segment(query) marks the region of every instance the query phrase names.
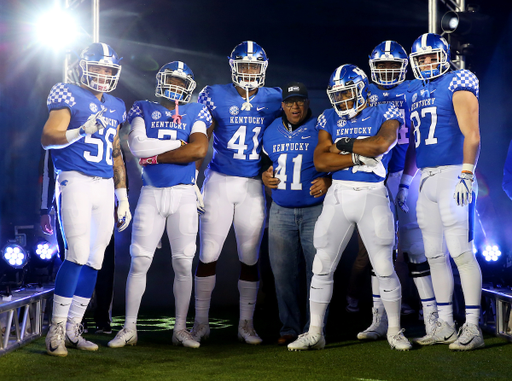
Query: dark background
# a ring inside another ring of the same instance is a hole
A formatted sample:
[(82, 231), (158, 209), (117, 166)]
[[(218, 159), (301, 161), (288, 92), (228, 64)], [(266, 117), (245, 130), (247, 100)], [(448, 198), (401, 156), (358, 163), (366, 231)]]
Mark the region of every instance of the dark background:
[[(128, 109), (136, 99), (153, 99), (156, 72), (161, 65), (174, 60), (185, 61), (194, 71), (197, 83), (196, 95), (205, 84), (228, 83), (231, 79), (227, 58), (234, 46), (245, 40), (254, 40), (265, 49), (269, 58), (266, 86), (282, 86), (291, 79), (304, 82), (309, 88), (313, 112), (317, 115), (324, 109), (330, 107), (325, 91), (329, 76), (342, 63), (355, 63), (369, 74), (368, 56), (376, 45), (387, 39), (397, 40), (407, 51), (418, 36), (428, 31), (428, 0), (290, 1), (261, 0), (252, 2), (188, 0), (170, 1), (146, 1), (102, 0), (100, 4), (100, 41), (108, 43), (123, 57), (120, 84), (113, 94), (123, 99)], [(63, 54), (42, 45), (34, 36), (33, 30), (35, 19), (52, 5), (54, 1), (3, 0), (0, 4), (0, 245), (14, 237), (14, 226), (35, 224), (38, 233), (39, 212), (38, 164), (40, 153), (40, 135), (47, 116), (46, 97), (53, 84), (62, 80)], [(477, 208), (489, 243), (498, 243), (507, 254), (512, 244), (512, 203), (501, 189), (503, 166), (512, 133), (509, 120), (509, 98), (512, 27), (510, 21), (510, 6), (503, 1), (488, 0), (468, 2), (480, 6), (480, 12), (488, 16), (485, 27), (476, 25), (473, 29), (477, 43), (474, 56), (468, 59), (471, 68), (480, 79), (480, 93), (482, 148), (477, 172), (480, 188)], [(232, 234), (228, 240), (218, 268), (219, 275), (213, 303), (232, 303), (237, 301), (236, 282), (239, 268)], [(163, 250), (158, 250), (148, 278), (148, 289), (152, 294), (163, 288), (171, 291), (172, 281), (166, 237)], [(117, 235), (117, 260), (116, 305), (122, 306), (125, 280), (129, 264), (130, 227), (125, 232)], [(129, 172), (131, 209), (134, 213), (140, 187), (139, 172), (128, 151), (126, 157)], [(84, 32), (91, 32), (89, 0), (75, 8)], [(90, 42), (91, 37), (85, 34), (73, 49), (78, 53)], [(146, 297), (144, 303), (149, 306), (153, 302)], [(479, 232), (480, 241), (484, 242), (484, 235)], [(172, 295), (169, 291), (168, 298), (171, 304)]]

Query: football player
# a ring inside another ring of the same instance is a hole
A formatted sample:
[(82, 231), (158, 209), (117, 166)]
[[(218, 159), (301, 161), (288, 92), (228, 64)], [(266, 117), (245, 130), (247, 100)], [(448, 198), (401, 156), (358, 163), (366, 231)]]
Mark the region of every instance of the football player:
[(235, 47), (229, 57), (233, 84), (207, 86), (201, 91), (198, 101), (206, 106), (213, 116), (213, 122), (208, 134), (213, 136), (213, 157), (206, 170), (203, 190), (205, 213), (201, 218), (200, 227), (200, 259), (195, 278), (195, 321), (192, 333), (198, 341), (209, 336), (210, 330), (208, 320), (211, 296), (216, 280), (216, 264), (231, 226), (234, 226), (241, 269), (238, 287), (240, 294), (240, 316), (238, 334), (240, 340), (252, 344), (261, 344), (261, 339), (254, 330), (253, 317), (259, 284), (259, 276), (257, 264), (265, 217), (265, 203), (262, 181), (259, 177), (261, 144), (264, 130), (281, 112), (281, 89), (264, 87), (265, 75), (268, 63), (268, 58), (263, 48), (253, 41), (245, 41)]
[(120, 59), (111, 47), (103, 43), (93, 43), (82, 51), (79, 61), (79, 74), (80, 86), (67, 83), (58, 83), (51, 89), (47, 102), (50, 114), (42, 133), (41, 141), (44, 149), (52, 149), (52, 158), (57, 174), (59, 209), (61, 223), (67, 243), (66, 257), (56, 277), (52, 320), (46, 340), (47, 353), (56, 356), (67, 356), (66, 346), (93, 351), (98, 349), (97, 345), (83, 338), (81, 322), (95, 286), (98, 271), (101, 267), (105, 249), (111, 238), (114, 225), (114, 193), (118, 201), (117, 215), (119, 231), (125, 230), (131, 219), (126, 187), (126, 174), (118, 134), (121, 124), (127, 119), (124, 101), (108, 94), (116, 88), (121, 70)]
[[(315, 227), (314, 236), (314, 245), (317, 251), (313, 264), (313, 275), (310, 291), (310, 330), (288, 346), (288, 350), (322, 349), (325, 345), (323, 330), (324, 316), (332, 295), (334, 272), (356, 226), (368, 251), (370, 260), (379, 281), (380, 293), (388, 318), (387, 339), (392, 349), (409, 350), (411, 346), (400, 327), (401, 286), (393, 266), (392, 253), (394, 241), (394, 222), (384, 181), (392, 147), (396, 144), (398, 127), (403, 123), (403, 118), (394, 104), (390, 103), (367, 107), (368, 78), (361, 69), (353, 65), (342, 65), (335, 70), (330, 79), (327, 92), (333, 108), (326, 110), (318, 119), (318, 144), (314, 153), (314, 161), (317, 171), (332, 172), (333, 182), (324, 200), (324, 207)], [(347, 169), (353, 160), (356, 165)], [(366, 157), (352, 156), (357, 153)]]
[(126, 287), (126, 314), (124, 327), (108, 345), (113, 348), (136, 344), (137, 340), (136, 322), (139, 309), (146, 285), (146, 276), (153, 259), (154, 253), (166, 228), (172, 252), (172, 264), (175, 275), (173, 288), (176, 308), (176, 319), (172, 339), (173, 344), (193, 348), (200, 347), (199, 342), (193, 339), (186, 327), (186, 319), (192, 291), (192, 263), (196, 249), (196, 239), (198, 227), (198, 216), (196, 208), (195, 175), (195, 161), (204, 158), (208, 149), (207, 129), (211, 123), (211, 116), (204, 105), (196, 103), (189, 103), (196, 84), (192, 70), (182, 61), (173, 61), (161, 67), (156, 76), (157, 82), (155, 95), (159, 98), (159, 102), (147, 101), (136, 101), (127, 116), (132, 127), (129, 137), (130, 149), (135, 157), (141, 158), (140, 164), (145, 165), (142, 176), (143, 185), (135, 213), (130, 250), (131, 264)]
[[(437, 311), (428, 264), (424, 252), (421, 233), (416, 218), (416, 205), (420, 176), (415, 176), (416, 171), (415, 167), (404, 173), (405, 156), (409, 141), (408, 134), (410, 122), (408, 109), (405, 101), (408, 86), (410, 81), (405, 81), (408, 62), (407, 55), (403, 47), (396, 42), (387, 40), (381, 43), (372, 51), (369, 62), (373, 82), (369, 86), (369, 105), (392, 103), (397, 107), (404, 118), (404, 123), (399, 127), (397, 143), (391, 152), (391, 158), (389, 162), (386, 184), (392, 199), (397, 201), (398, 209), (392, 203), (392, 210), (399, 225), (399, 238), (398, 245), (408, 265), (410, 275), (414, 282), (421, 300), (423, 308), (425, 328), (427, 333), (431, 332), (437, 317)], [(387, 322), (379, 292), (378, 278), (372, 273), (373, 315), (373, 321), (369, 328), (358, 334), (358, 339), (377, 339), (385, 336), (387, 329)], [(408, 191), (408, 196), (405, 203), (396, 197), (400, 187), (403, 193)]]
[[(416, 78), (408, 87), (407, 100), (414, 129), (411, 139), (411, 158), (421, 171), (420, 191), (417, 206), (418, 223), (422, 232), (425, 252), (431, 271), (439, 318), (432, 332), (416, 341), (423, 346), (439, 343), (449, 343), (452, 350), (471, 350), (485, 346), (479, 323), (482, 280), (480, 268), (473, 253), (473, 218), (477, 189), (474, 173), (480, 150), (479, 114), (479, 81), (473, 73), (467, 70), (450, 71), (450, 49), (445, 39), (435, 33), (425, 33), (416, 39), (411, 49), (410, 58), (411, 67)], [(449, 252), (459, 271), (466, 309), (466, 321), (457, 335), (454, 323), (452, 302), (454, 282), (448, 255), (444, 251), (443, 236)]]
[(278, 344), (283, 345), (293, 341), (310, 326), (300, 317), (303, 302), (300, 298), (301, 281), (303, 277), (300, 272), (300, 264), (302, 255), (306, 266), (306, 282), (308, 291), (312, 275), (312, 266), (315, 253), (313, 242), (313, 233), (315, 224), (322, 209), (322, 202), (331, 183), (330, 177), (316, 171), (313, 162), (313, 153), (317, 143), (316, 120), (309, 107), (308, 91), (304, 84), (297, 82), (292, 82), (283, 87), (282, 117), (275, 120), (265, 131), (263, 138), (263, 149), (273, 163), (261, 176), (265, 185), (272, 190), (272, 202), (269, 219), (269, 258), (274, 277), (280, 318), (282, 325)]

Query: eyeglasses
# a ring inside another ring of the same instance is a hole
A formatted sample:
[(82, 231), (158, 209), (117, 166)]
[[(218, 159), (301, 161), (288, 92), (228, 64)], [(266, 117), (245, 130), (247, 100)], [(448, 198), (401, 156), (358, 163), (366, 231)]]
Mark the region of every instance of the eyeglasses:
[(295, 102), (299, 107), (304, 105), (307, 99), (301, 98), (303, 99), (295, 100), (287, 100), (282, 103), (284, 103), (286, 107), (292, 107)]

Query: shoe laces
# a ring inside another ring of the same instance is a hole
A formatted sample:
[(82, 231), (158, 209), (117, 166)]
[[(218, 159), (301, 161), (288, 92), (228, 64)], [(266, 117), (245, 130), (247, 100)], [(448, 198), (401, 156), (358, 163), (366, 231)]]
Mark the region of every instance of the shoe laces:
[(54, 334), (56, 339), (59, 340), (63, 340), (65, 336), (65, 333), (64, 322), (60, 322), (55, 325)]
[(407, 340), (404, 334), (403, 334), (405, 331), (405, 329), (403, 328), (397, 332), (397, 333), (391, 336), (392, 340), (397, 341), (403, 341)]
[(439, 320), (438, 315), (439, 314), (435, 311), (430, 314), (429, 315), (428, 320), (428, 324), (432, 325), (433, 326)]
[(458, 334), (459, 338), (459, 341), (461, 338), (464, 342), (468, 337), (475, 336), (479, 334), (477, 329), (476, 329), (471, 325), (467, 323), (465, 323), (459, 330)]

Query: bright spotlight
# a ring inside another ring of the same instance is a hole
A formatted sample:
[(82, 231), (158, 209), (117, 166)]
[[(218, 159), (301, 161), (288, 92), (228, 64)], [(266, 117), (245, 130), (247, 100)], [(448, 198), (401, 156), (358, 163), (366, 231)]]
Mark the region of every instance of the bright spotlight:
[(8, 244), (3, 248), (2, 253), (2, 257), (5, 262), (11, 267), (15, 269), (20, 269), (24, 267), (28, 262), (28, 256), (24, 249), (20, 246), (16, 244)]
[(38, 40), (45, 45), (52, 46), (56, 50), (67, 46), (74, 41), (78, 34), (78, 26), (74, 19), (66, 12), (60, 9), (56, 9), (43, 15), (38, 21), (36, 31)]
[(35, 253), (38, 257), (40, 259), (44, 261), (48, 261), (52, 259), (53, 255), (57, 252), (55, 245), (51, 245), (48, 241), (44, 240), (40, 240), (42, 241), (38, 242), (35, 248)]
[(497, 245), (487, 245), (482, 253), (486, 261), (491, 262), (496, 262), (500, 258), (502, 253)]

